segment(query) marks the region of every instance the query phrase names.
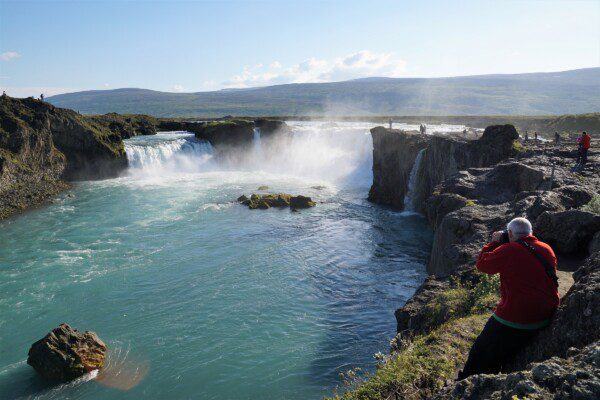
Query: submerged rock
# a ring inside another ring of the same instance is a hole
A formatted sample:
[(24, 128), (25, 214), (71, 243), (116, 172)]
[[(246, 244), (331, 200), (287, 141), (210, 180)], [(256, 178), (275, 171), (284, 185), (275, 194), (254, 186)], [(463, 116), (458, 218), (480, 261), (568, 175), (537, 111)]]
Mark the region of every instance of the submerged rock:
[(245, 194), (241, 196), (236, 200), (252, 209), (267, 209), (272, 207), (281, 208), (289, 207), (293, 210), (313, 207), (317, 204), (309, 197), (299, 195), (297, 196), (293, 196), (289, 194), (280, 193), (278, 194), (252, 194), (249, 199)]
[(68, 324), (63, 323), (31, 346), (28, 355), (27, 363), (33, 367), (39, 374), (48, 379), (59, 381), (66, 381), (74, 379), (88, 372), (102, 368), (106, 355), (107, 347), (94, 332), (86, 331), (82, 333), (72, 328)]
[(268, 190), (269, 188), (269, 187), (265, 185), (262, 185), (260, 186), (256, 189), (261, 191), (265, 190)]

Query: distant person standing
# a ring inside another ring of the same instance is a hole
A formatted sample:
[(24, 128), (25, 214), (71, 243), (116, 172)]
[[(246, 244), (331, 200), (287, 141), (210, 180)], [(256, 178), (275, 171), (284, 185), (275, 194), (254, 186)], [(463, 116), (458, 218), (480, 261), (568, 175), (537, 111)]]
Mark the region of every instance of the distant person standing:
[(389, 122), (389, 128), (391, 131), (392, 127), (392, 120), (390, 117)]
[(537, 143), (538, 139), (538, 134), (536, 130), (534, 133), (534, 139)]
[(526, 129), (525, 134), (525, 141), (527, 142), (529, 139), (528, 135), (528, 131)]
[(555, 132), (555, 144), (558, 145), (560, 144), (560, 134), (557, 132)]
[(423, 133), (425, 136), (427, 129), (427, 128), (425, 124), (423, 124)]
[(44, 93), (40, 94), (40, 100), (43, 101), (44, 101), (44, 94), (42, 94)]
[(578, 145), (578, 152), (577, 163), (576, 168), (582, 169), (585, 165), (587, 163), (587, 159), (588, 151), (591, 146), (591, 137), (584, 131), (581, 136), (577, 139)]

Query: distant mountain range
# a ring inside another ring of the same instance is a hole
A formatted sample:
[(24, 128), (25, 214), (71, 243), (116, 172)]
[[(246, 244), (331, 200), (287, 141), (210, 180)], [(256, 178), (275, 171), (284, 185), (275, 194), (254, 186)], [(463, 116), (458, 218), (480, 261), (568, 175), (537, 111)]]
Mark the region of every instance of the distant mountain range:
[(126, 113), (143, 113), (161, 117), (196, 116), (214, 117), (227, 115), (256, 116), (345, 115), (551, 115), (584, 113), (600, 111), (600, 68), (588, 68), (561, 72), (471, 76), (444, 78), (367, 78), (341, 82), (289, 84), (239, 90), (227, 90), (191, 93), (174, 93), (132, 88), (86, 91), (52, 96), (46, 100), (57, 106), (74, 109), (87, 114), (99, 114), (111, 112)]

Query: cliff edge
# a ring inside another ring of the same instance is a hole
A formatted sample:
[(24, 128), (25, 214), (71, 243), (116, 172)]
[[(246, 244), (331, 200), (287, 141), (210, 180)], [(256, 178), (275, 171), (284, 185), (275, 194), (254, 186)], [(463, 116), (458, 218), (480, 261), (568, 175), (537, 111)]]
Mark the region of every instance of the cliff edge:
[(48, 103), (30, 98), (18, 99), (0, 95), (0, 219), (40, 203), (49, 197), (69, 187), (68, 181), (88, 179), (104, 179), (118, 176), (127, 166), (127, 160), (123, 143), (123, 139), (139, 134), (156, 134), (155, 123), (152, 117), (144, 116), (123, 116), (116, 114), (110, 114), (99, 116), (83, 116), (74, 111), (56, 107)]
[[(419, 168), (413, 196), (420, 199), (414, 203), (427, 219), (434, 231), (434, 240), (427, 270), (430, 275), (405, 305), (396, 311), (397, 335), (392, 342), (392, 353), (384, 358), (375, 373), (339, 397), (346, 399), (447, 399), (510, 399), (514, 398), (595, 399), (600, 396), (600, 317), (599, 278), (600, 274), (600, 160), (597, 152), (591, 151), (587, 167), (582, 172), (572, 172), (576, 154), (574, 145), (519, 141), (515, 128), (509, 125), (487, 127), (485, 137), (471, 141), (453, 137), (416, 137), (407, 133), (379, 128), (372, 130), (374, 142), (374, 180), (370, 196), (371, 201), (402, 208), (411, 168)], [(523, 215), (532, 222), (535, 235), (552, 245), (558, 257), (558, 267), (563, 278), (572, 276), (574, 283), (563, 297), (550, 326), (541, 332), (534, 342), (520, 353), (504, 373), (495, 375), (477, 375), (455, 383), (456, 372), (461, 369), (470, 347), (497, 303), (499, 295), (499, 279), (475, 271), (474, 264), (481, 248), (488, 240), (492, 231), (504, 229), (508, 220)], [(420, 165), (410, 165), (421, 152)]]

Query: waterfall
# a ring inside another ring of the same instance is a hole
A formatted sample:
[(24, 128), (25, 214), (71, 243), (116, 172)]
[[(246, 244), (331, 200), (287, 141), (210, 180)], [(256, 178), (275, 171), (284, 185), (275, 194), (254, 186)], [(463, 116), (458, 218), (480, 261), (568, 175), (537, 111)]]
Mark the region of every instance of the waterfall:
[(425, 149), (421, 149), (418, 153), (410, 173), (408, 182), (407, 189), (404, 199), (404, 211), (414, 211), (414, 194), (417, 181), (417, 177), (419, 169)]
[(207, 142), (197, 140), (193, 134), (181, 133), (174, 133), (168, 134), (164, 133), (151, 136), (143, 136), (135, 137), (125, 141), (125, 146), (130, 172), (157, 173), (182, 172), (196, 172), (206, 167), (213, 157), (212, 146)]
[(372, 182), (372, 160), (373, 148), (372, 139), (368, 128), (346, 127), (313, 123), (290, 124), (290, 133), (278, 135), (261, 135), (261, 129), (255, 128), (253, 135), (253, 140), (250, 146), (215, 152), (209, 143), (196, 139), (192, 133), (163, 133), (155, 135), (134, 137), (125, 141), (126, 150), (129, 166), (129, 175), (153, 176), (222, 171), (249, 171), (289, 176), (333, 183), (369, 186)]
[(261, 160), (263, 157), (262, 145), (261, 140), (261, 132), (259, 127), (255, 127), (254, 129), (253, 144), (254, 156), (257, 160)]

